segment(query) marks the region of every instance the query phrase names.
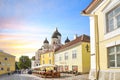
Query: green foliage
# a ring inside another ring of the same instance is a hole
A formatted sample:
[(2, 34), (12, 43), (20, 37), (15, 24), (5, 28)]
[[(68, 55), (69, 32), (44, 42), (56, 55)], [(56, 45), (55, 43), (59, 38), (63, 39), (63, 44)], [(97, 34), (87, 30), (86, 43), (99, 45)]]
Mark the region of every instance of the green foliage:
[(19, 59), (18, 65), (17, 63), (19, 69), (27, 69), (31, 67), (31, 61), (28, 56), (21, 56)]
[(35, 60), (35, 56), (33, 56), (31, 60)]
[(19, 69), (18, 64), (18, 62), (15, 62), (15, 70), (18, 70)]

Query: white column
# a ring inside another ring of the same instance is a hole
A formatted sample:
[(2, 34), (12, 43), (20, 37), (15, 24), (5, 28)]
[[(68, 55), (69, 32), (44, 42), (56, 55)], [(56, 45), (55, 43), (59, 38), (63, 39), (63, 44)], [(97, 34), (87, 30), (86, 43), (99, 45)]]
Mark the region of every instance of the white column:
[(95, 28), (94, 30), (95, 24), (94, 17), (90, 17), (89, 20), (90, 18), (90, 41), (91, 51), (90, 55), (91, 53), (91, 67), (89, 77), (89, 79), (94, 80), (95, 78), (94, 74), (95, 76), (96, 65), (95, 52)]

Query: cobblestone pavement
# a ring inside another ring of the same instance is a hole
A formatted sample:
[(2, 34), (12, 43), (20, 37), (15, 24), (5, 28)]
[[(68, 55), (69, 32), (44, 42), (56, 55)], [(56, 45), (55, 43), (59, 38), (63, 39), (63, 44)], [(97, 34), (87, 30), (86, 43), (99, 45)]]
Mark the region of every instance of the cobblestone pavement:
[(71, 74), (62, 74), (60, 78), (42, 78), (38, 76), (26, 74), (15, 74), (11, 75), (2, 75), (0, 76), (0, 80), (88, 80), (87, 77), (88, 79), (88, 74), (81, 75), (75, 76)]
[(2, 75), (0, 76), (0, 80), (43, 80), (41, 79), (40, 78), (33, 75), (23, 74), (15, 74), (11, 75)]

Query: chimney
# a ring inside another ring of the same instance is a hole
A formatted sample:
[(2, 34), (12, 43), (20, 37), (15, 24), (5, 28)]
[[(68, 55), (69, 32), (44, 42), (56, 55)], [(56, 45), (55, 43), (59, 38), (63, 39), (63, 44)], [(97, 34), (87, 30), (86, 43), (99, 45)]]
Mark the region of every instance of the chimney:
[(75, 40), (78, 36), (76, 33), (74, 36), (74, 38)]

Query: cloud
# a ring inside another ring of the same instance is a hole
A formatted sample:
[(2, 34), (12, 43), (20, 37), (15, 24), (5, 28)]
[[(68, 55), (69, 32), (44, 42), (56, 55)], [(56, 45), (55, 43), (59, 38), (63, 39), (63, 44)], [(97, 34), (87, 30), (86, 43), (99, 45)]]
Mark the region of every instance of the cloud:
[[(18, 60), (18, 58), (22, 55), (26, 55), (26, 53), (35, 53), (37, 50), (38, 49), (42, 46), (40, 45), (42, 45), (40, 40), (28, 40), (30, 41), (26, 40), (0, 40), (0, 49), (4, 51), (17, 57), (16, 60)], [(29, 56), (34, 56), (34, 54), (30, 55), (32, 54), (28, 55)]]
[[(38, 50), (37, 49), (41, 48), (41, 47), (43, 43), (43, 39), (44, 41), (45, 37), (50, 37), (48, 33), (49, 33), (53, 30), (51, 29), (50, 29), (37, 25), (27, 25), (20, 22), (15, 19), (6, 19), (2, 21), (1, 19), (0, 26), (1, 26), (0, 29), (1, 30), (0, 33), (0, 49), (4, 50), (4, 51), (16, 56), (17, 56), (17, 61), (19, 57), (24, 54), (24, 55), (28, 55), (28, 52), (29, 53), (34, 53)], [(28, 56), (34, 56), (34, 54), (32, 54)]]
[[(64, 7), (60, 7), (61, 4), (58, 5), (58, 2), (54, 0), (48, 1), (50, 0), (11, 0), (0, 0), (0, 49), (4, 50), (6, 52), (7, 50), (7, 52), (17, 56), (17, 55), (19, 56), (23, 54), (29, 55), (29, 53), (35, 53), (37, 49), (39, 49), (42, 45), (45, 38), (47, 37), (50, 42), (50, 39), (53, 32), (54, 31), (52, 27), (48, 28), (49, 27), (44, 26), (39, 23), (34, 22), (34, 16), (35, 18), (36, 19), (41, 18), (41, 16), (46, 15), (47, 13), (48, 16), (46, 17), (52, 16), (53, 13), (55, 18), (57, 14), (54, 13), (57, 12)], [(45, 20), (47, 24), (47, 21), (44, 17), (43, 21), (45, 19)], [(50, 11), (53, 10), (52, 12)], [(53, 16), (52, 18), (54, 19)], [(51, 17), (50, 19), (52, 20)], [(45, 12), (46, 14), (44, 14)], [(58, 7), (55, 7), (56, 6)], [(42, 21), (41, 19), (40, 20)]]

